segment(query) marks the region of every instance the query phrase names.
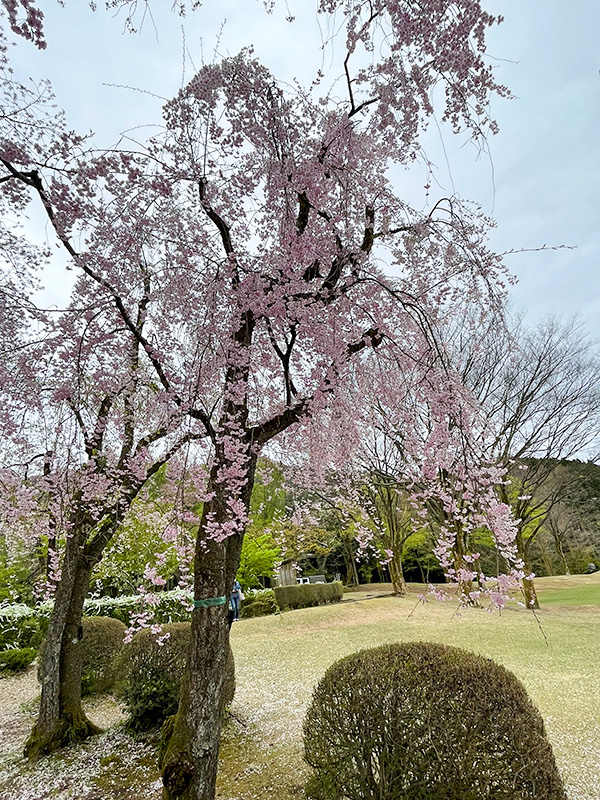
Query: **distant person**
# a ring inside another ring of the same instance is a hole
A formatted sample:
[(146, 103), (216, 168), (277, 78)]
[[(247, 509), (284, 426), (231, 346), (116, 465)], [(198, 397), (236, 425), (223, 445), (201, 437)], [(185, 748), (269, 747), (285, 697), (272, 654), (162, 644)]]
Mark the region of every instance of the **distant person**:
[(233, 613), (233, 621), (239, 621), (239, 616), (240, 602), (243, 597), (241, 585), (237, 579), (234, 582), (230, 597), (231, 605)]
[(600, 569), (599, 568), (595, 563), (590, 562), (587, 566), (586, 574), (591, 574), (596, 572)]

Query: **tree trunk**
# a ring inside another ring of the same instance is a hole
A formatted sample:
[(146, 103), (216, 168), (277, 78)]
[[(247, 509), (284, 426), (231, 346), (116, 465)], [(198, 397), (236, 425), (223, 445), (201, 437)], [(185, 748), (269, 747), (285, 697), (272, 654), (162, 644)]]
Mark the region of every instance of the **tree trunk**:
[(518, 555), (523, 560), (525, 577), (522, 580), (522, 588), (525, 604), (528, 609), (539, 609), (539, 603), (533, 580), (533, 578), (527, 577), (532, 574), (531, 564), (528, 557), (528, 544), (525, 540), (520, 526), (517, 530), (515, 542)]
[(463, 530), (459, 529), (456, 534), (454, 550), (454, 565), (458, 578), (458, 595), (461, 602), (466, 605), (477, 607), (481, 604), (474, 598), (470, 595), (475, 591), (473, 580), (462, 577), (462, 570), (472, 572), (472, 566), (464, 561), (464, 556), (468, 549), (468, 545)]
[[(539, 603), (533, 579), (526, 576), (522, 581), (522, 586), (526, 607), (532, 609), (539, 609)], [(527, 576), (531, 573), (526, 569)]]
[(563, 567), (565, 576), (571, 574), (566, 557), (563, 546), (562, 539), (559, 537), (555, 537), (555, 543), (557, 552), (561, 560)]
[[(223, 692), (229, 644), (229, 629), (227, 615), (227, 602), (240, 562), (243, 534), (236, 534), (219, 543), (206, 536), (207, 526), (210, 520), (224, 523), (223, 510), (226, 506), (215, 481), (218, 470), (214, 467), (209, 484), (209, 495), (215, 490), (215, 499), (205, 504), (196, 542), (194, 596), (196, 605), (192, 615), (191, 642), (178, 711), (164, 735), (160, 764), (162, 772), (164, 800), (214, 800), (224, 696)], [(247, 475), (241, 498), (247, 511), (254, 481), (256, 454), (249, 459)], [(203, 601), (213, 597), (216, 605), (204, 605)], [(224, 598), (222, 605), (217, 598)]]
[(84, 601), (88, 593), (92, 571), (101, 558), (104, 550), (118, 528), (118, 520), (123, 518), (137, 491), (132, 489), (129, 494), (122, 496), (118, 513), (104, 516), (101, 523), (93, 520), (85, 509), (76, 509), (71, 518), (72, 535), (66, 537), (65, 548), (60, 577), (55, 594), (53, 610), (47, 634), (41, 650), (40, 679), (42, 686), (39, 715), (25, 746), (25, 755), (32, 761), (48, 753), (102, 731), (85, 716), (81, 700), (81, 674), (83, 653), (82, 640), (82, 621)]
[[(192, 616), (191, 643), (178, 712), (174, 720), (172, 733), (166, 745), (161, 765), (164, 785), (163, 798), (171, 800), (210, 800), (214, 797), (220, 736), (223, 690), (228, 647), (227, 604), (195, 609)], [(208, 552), (203, 554), (206, 566), (202, 580), (196, 582), (195, 595), (196, 600), (223, 596), (227, 591), (225, 584), (225, 543), (208, 543)]]
[(401, 555), (395, 553), (388, 565), (390, 573), (394, 595), (399, 596), (404, 596), (408, 594), (408, 591), (405, 579), (404, 579)]
[(358, 586), (360, 582), (353, 551), (352, 540), (346, 539), (344, 540), (343, 554), (346, 568), (347, 583), (350, 585), (354, 585)]
[(325, 575), (326, 571), (326, 566), (327, 562), (328, 554), (317, 557), (317, 562), (318, 574)]
[(548, 549), (544, 540), (540, 539), (538, 542), (538, 546), (543, 563), (544, 568), (545, 572), (548, 576), (554, 576), (554, 570), (551, 558)]
[(53, 611), (47, 635), (42, 648), (40, 675), (42, 687), (39, 715), (25, 746), (25, 755), (33, 761), (67, 744), (82, 740), (101, 731), (85, 715), (81, 702), (82, 630), (81, 623), (84, 600), (88, 592), (91, 572), (93, 564), (82, 557), (81, 550), (86, 537), (80, 533), (68, 538), (61, 577), (56, 593)]

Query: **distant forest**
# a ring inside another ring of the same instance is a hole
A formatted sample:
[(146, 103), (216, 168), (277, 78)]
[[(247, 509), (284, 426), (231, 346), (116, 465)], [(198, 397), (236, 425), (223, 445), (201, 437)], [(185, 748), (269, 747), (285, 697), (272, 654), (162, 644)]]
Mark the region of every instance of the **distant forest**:
[[(584, 573), (592, 563), (600, 568), (600, 466), (594, 463), (577, 460), (521, 459), (511, 471), (512, 487), (509, 498), (515, 517), (523, 520), (520, 530), (520, 551), (526, 563), (526, 568), (539, 576)], [(444, 575), (433, 553), (433, 537), (417, 533), (407, 539), (403, 545), (402, 561), (404, 577), (408, 582), (444, 582)], [(324, 547), (322, 542), (320, 557), (313, 552), (297, 553), (294, 559), (302, 566), (302, 574), (326, 573), (329, 578), (339, 574), (344, 581), (352, 582), (348, 556), (348, 541), (334, 539)], [(480, 566), (487, 575), (497, 574), (505, 567), (487, 535), (482, 533), (480, 540), (471, 542), (471, 546), (481, 554)], [(380, 565), (374, 554), (370, 559), (363, 554), (354, 573), (359, 582), (390, 581), (389, 571)]]
[(541, 525), (538, 532), (535, 518), (531, 525), (533, 536), (529, 550), (531, 565), (537, 575), (549, 575), (585, 572), (591, 562), (600, 567), (600, 466), (592, 462), (584, 462), (577, 460), (565, 460), (554, 464), (548, 478), (538, 493), (539, 515)]

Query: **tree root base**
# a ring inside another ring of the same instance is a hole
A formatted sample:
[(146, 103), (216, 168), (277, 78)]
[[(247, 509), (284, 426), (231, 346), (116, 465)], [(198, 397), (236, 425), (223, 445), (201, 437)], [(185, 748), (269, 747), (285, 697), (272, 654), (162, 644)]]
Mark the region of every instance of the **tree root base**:
[(36, 723), (25, 745), (24, 756), (31, 761), (37, 761), (42, 757), (66, 746), (80, 742), (103, 731), (83, 714), (78, 716), (64, 715), (50, 731), (40, 731)]

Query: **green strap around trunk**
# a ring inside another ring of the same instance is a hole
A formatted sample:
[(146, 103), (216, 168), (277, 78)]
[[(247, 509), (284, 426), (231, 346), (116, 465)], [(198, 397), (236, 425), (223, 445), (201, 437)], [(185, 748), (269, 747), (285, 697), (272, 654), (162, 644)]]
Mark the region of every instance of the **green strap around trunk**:
[(217, 606), (225, 605), (227, 601), (227, 596), (220, 596), (216, 597), (207, 598), (199, 600), (194, 600), (193, 604), (195, 608), (201, 608)]

